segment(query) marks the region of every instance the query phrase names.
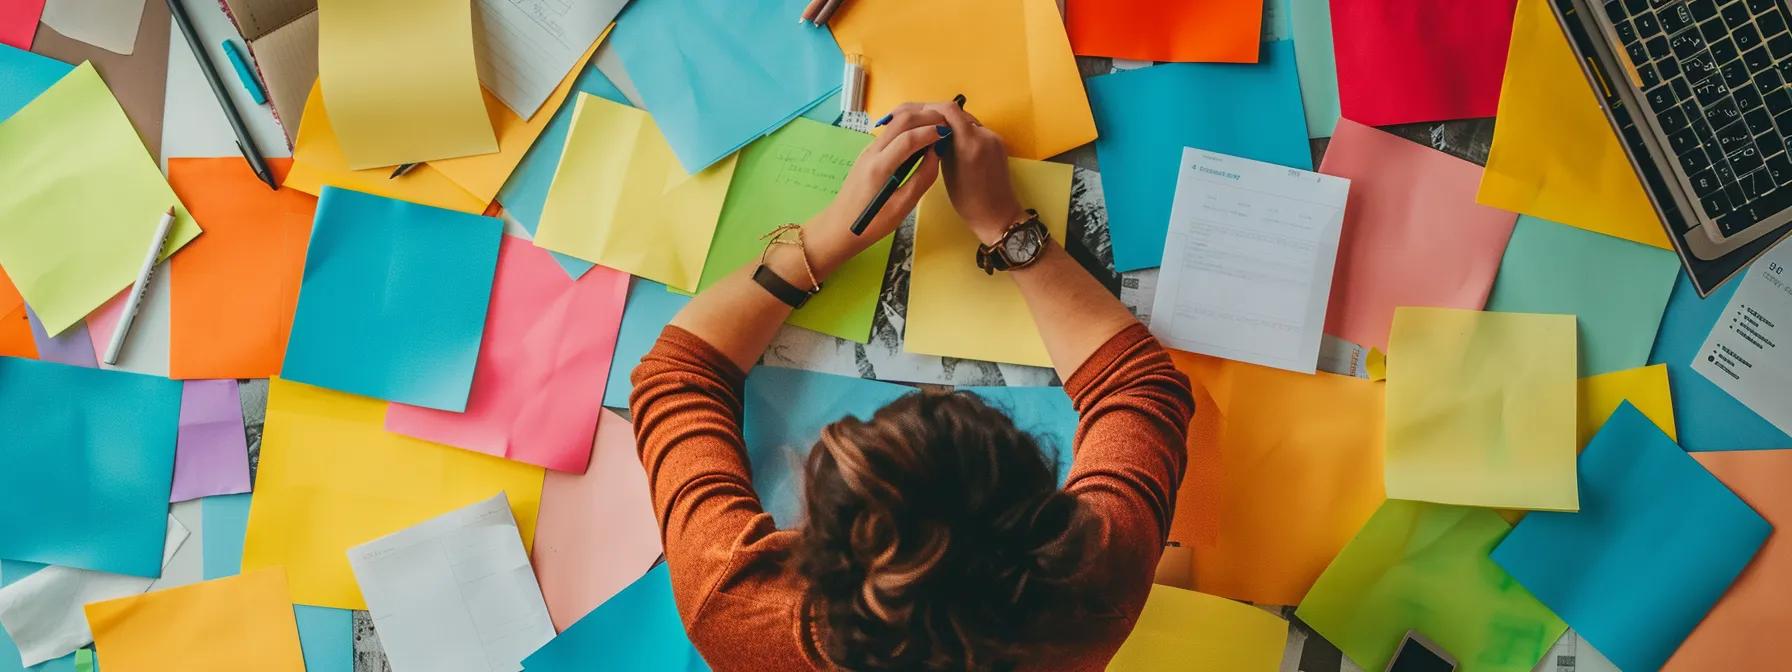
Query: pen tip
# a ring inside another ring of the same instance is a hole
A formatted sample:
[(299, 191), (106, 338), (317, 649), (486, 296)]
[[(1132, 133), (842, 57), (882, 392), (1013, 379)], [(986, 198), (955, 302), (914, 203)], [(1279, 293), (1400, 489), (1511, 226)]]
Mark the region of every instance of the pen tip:
[(176, 207), (172, 205), (167, 209), (165, 216), (174, 216), (176, 213)]

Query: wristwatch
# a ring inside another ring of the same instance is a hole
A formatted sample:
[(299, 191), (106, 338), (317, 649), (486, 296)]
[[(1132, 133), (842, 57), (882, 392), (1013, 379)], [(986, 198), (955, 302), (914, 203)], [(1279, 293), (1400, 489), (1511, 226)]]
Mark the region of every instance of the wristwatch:
[(995, 271), (1007, 271), (1026, 267), (1036, 262), (1043, 252), (1049, 239), (1049, 232), (1034, 209), (1026, 209), (1026, 220), (1011, 224), (993, 244), (979, 245), (977, 252), (977, 266), (992, 276)]

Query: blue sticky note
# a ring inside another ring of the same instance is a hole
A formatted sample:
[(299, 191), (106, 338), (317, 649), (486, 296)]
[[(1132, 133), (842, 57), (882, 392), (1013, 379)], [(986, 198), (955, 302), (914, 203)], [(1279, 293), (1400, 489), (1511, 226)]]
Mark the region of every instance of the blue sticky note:
[(1627, 401), (1611, 417), (1579, 457), (1580, 512), (1530, 512), (1493, 551), (1490, 557), (1622, 670), (1658, 670), (1734, 581), (1773, 530), (1767, 522), (1673, 442)]
[(706, 672), (710, 669), (689, 640), (675, 604), (668, 568), (663, 562), (583, 617), (522, 661), (526, 672), (567, 672), (591, 670), (628, 670), (672, 672)]
[[(207, 497), (201, 500), (202, 539), (202, 576), (208, 580), (239, 574), (248, 515), (252, 494), (244, 494)], [(295, 605), (295, 616), (307, 672), (353, 672), (353, 651), (352, 612), (347, 610)]]
[(14, 358), (0, 358), (0, 425), (7, 435), (0, 442), (0, 539), (0, 557), (146, 577), (160, 576), (183, 384), (163, 378)]
[[(569, 95), (531, 146), (500, 190), (497, 198), (507, 213), (532, 235), (538, 228), (547, 195), (564, 149), (577, 96)], [(574, 83), (574, 91), (587, 93), (624, 105), (630, 104), (622, 92), (592, 64), (588, 64)], [(576, 280), (593, 266), (590, 262), (551, 252), (559, 264)]]
[[(751, 371), (745, 387), (742, 426), (754, 482), (763, 509), (772, 515), (779, 528), (792, 528), (803, 518), (802, 474), (808, 455), (825, 427), (848, 416), (867, 421), (880, 408), (917, 389), (887, 382), (815, 372), (760, 366)], [(992, 406), (1008, 414), (1022, 430), (1032, 434), (1056, 464), (1060, 483), (1068, 475), (1077, 416), (1063, 388), (974, 387), (961, 389), (979, 396)]]
[(1577, 316), (1579, 376), (1586, 377), (1645, 365), (1681, 264), (1673, 252), (1521, 214), (1509, 241), (1485, 310), (1501, 312), (1569, 314)]
[(652, 347), (665, 327), (682, 308), (691, 301), (690, 297), (671, 292), (665, 285), (640, 278), (633, 278), (631, 284), (617, 338), (603, 403), (606, 407), (627, 409), (632, 391), (631, 374), (636, 366)]
[(1739, 278), (1715, 290), (1710, 297), (1701, 299), (1688, 277), (1681, 272), (1662, 319), (1649, 364), (1667, 364), (1678, 438), (1681, 446), (1690, 451), (1775, 449), (1792, 446), (1792, 437), (1781, 431), (1692, 369), (1691, 365), (1740, 283)]
[(431, 207), (328, 186), (319, 199), (299, 297), (282, 371), (286, 379), (364, 396), (454, 412), (464, 411), (482, 338), (503, 226), (498, 219)]
[(37, 97), (73, 69), (71, 65), (27, 51), (0, 44), (0, 121), (4, 121)]
[(800, 24), (793, 18), (801, 15), (808, 0), (761, 0), (754, 2), (715, 2), (708, 0), (633, 0), (620, 17), (609, 39), (648, 111), (687, 172), (697, 173), (791, 120), (841, 88), (844, 58), (830, 31)]
[[(75, 654), (71, 653), (63, 657), (46, 661), (27, 667), (21, 666), (21, 654), (5, 628), (0, 628), (0, 672), (73, 672)], [(43, 567), (35, 563), (18, 563), (8, 561), (0, 563), (0, 588), (18, 581)]]
[(1088, 96), (1100, 136), (1095, 143), (1108, 207), (1116, 268), (1123, 272), (1160, 265), (1184, 146), (1308, 170), (1313, 166), (1292, 41), (1282, 40), (1263, 44), (1258, 64), (1169, 63), (1087, 79)]

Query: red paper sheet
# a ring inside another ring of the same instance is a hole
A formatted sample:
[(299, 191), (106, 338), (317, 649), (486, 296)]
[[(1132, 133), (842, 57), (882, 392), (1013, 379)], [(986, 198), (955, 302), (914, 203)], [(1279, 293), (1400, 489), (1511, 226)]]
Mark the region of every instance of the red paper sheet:
[(1495, 116), (1517, 0), (1331, 0), (1334, 51), (1342, 116), (1372, 126)]
[(45, 4), (45, 0), (6, 0), (0, 3), (0, 43), (24, 50), (30, 50)]
[(1074, 54), (1154, 61), (1257, 63), (1264, 13), (1262, 0), (1066, 0), (1066, 26)]

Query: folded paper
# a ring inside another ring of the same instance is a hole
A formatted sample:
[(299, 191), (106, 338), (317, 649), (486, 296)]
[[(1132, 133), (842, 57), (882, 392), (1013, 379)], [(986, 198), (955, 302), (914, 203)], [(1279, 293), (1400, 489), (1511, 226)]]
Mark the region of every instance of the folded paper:
[(248, 492), (250, 488), (246, 436), (236, 379), (185, 381), (183, 388), (174, 474), (170, 501), (179, 502), (207, 496)]
[(325, 186), (335, 186), (441, 208), (477, 214), (487, 210), (490, 199), (481, 199), (428, 163), (419, 164), (399, 179), (391, 179), (392, 167), (352, 169), (324, 102), (320, 86), (313, 86), (305, 101), (294, 146), (292, 167), (281, 183), (284, 187), (319, 196)]

